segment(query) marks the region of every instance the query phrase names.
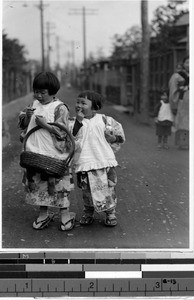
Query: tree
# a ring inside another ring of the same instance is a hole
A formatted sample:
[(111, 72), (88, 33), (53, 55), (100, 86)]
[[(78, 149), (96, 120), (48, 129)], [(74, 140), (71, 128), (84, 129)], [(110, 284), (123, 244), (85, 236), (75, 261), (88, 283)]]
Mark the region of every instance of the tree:
[[(170, 49), (177, 41), (178, 40), (181, 33), (179, 30), (179, 33), (174, 25), (178, 18), (187, 12), (187, 10), (182, 8), (182, 4), (183, 4), (187, 1), (179, 0), (181, 1), (169, 0), (167, 6), (162, 5), (157, 8), (154, 13), (154, 18), (153, 18), (151, 26), (152, 26), (152, 31), (151, 35), (154, 40), (154, 42), (152, 46), (152, 51), (163, 52)], [(181, 7), (180, 9), (178, 8)]]
[(3, 101), (6, 102), (11, 100), (16, 97), (22, 93), (25, 87), (24, 82), (26, 80), (25, 76), (22, 80), (22, 75), (24, 72), (24, 67), (26, 64), (25, 53), (26, 55), (25, 47), (19, 43), (20, 42), (16, 39), (9, 39), (5, 33), (3, 31), (3, 43), (2, 41), (3, 47), (3, 97)]
[(139, 50), (142, 37), (142, 32), (140, 27), (138, 26), (133, 26), (130, 28), (122, 35), (115, 34), (113, 37), (113, 49), (111, 58), (114, 60), (127, 59), (128, 59), (132, 56), (135, 57), (139, 56)]
[(26, 51), (24, 45), (20, 45), (19, 41), (16, 39), (9, 39), (7, 36), (7, 34), (3, 33), (3, 69), (9, 70), (11, 69), (17, 71), (21, 70), (26, 63), (26, 61), (25, 57)]

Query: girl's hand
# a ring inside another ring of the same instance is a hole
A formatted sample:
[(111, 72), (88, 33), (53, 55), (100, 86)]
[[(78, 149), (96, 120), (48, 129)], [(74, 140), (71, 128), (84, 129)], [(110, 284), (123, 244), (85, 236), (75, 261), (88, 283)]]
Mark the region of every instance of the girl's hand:
[(36, 114), (35, 120), (36, 124), (44, 128), (45, 126), (46, 128), (47, 124), (46, 120), (43, 116), (37, 115)]
[(105, 137), (107, 141), (107, 142), (112, 143), (116, 142), (116, 136), (115, 135), (110, 133), (110, 132), (105, 131), (104, 135), (105, 133)]
[(30, 108), (28, 107), (26, 111), (26, 115), (28, 118), (32, 118), (31, 117), (34, 113), (35, 109), (34, 108)]
[(84, 117), (84, 115), (82, 111), (80, 110), (76, 112), (76, 117), (77, 121), (81, 123), (83, 121)]
[(185, 86), (183, 90), (186, 91), (189, 89), (189, 86)]

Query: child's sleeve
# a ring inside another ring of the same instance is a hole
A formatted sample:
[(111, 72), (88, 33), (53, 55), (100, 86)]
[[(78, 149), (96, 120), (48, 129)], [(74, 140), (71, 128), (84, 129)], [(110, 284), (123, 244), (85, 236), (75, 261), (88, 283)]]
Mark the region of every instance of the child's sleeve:
[(72, 132), (73, 136), (76, 136), (80, 129), (83, 125), (83, 124), (78, 121), (77, 122), (77, 118), (74, 123), (73, 129)]
[(20, 112), (18, 118), (18, 129), (19, 127), (22, 131), (23, 130), (27, 129), (28, 125), (29, 124), (26, 124), (25, 120), (27, 108), (31, 108), (33, 106), (33, 102), (31, 103), (21, 111)]
[[(63, 124), (68, 129), (69, 110), (65, 104), (60, 104), (55, 108), (54, 115), (54, 122)], [(52, 130), (51, 136), (55, 139), (59, 141), (61, 140), (61, 141), (65, 139), (66, 135), (66, 133), (62, 130), (59, 128), (55, 126), (51, 126), (53, 127)]]
[[(51, 134), (55, 148), (62, 153), (68, 152), (71, 148), (71, 141), (69, 137), (65, 131), (63, 130), (62, 130), (56, 126), (52, 126), (53, 131)], [(64, 104), (60, 104), (55, 108), (54, 117), (54, 122), (63, 124), (68, 130), (69, 128), (69, 110), (67, 106), (63, 103)]]
[(105, 130), (110, 130), (115, 137), (116, 137), (116, 141), (115, 142), (110, 144), (114, 152), (116, 152), (120, 149), (121, 143), (122, 145), (125, 141), (125, 136), (123, 128), (121, 124), (113, 118), (112, 117), (104, 116), (103, 115), (103, 119), (105, 123)]
[[(26, 112), (27, 108), (26, 108), (21, 111), (20, 112), (18, 118), (18, 122), (17, 127), (21, 130), (20, 135), (20, 141), (23, 142), (24, 138), (25, 137), (28, 126), (28, 124), (26, 122)], [(31, 106), (30, 104), (29, 107)]]
[(74, 139), (75, 145), (75, 151), (78, 152), (79, 152), (81, 148), (80, 147), (80, 143), (82, 139), (82, 131), (80, 130), (83, 125), (84, 124), (79, 123), (74, 116), (73, 118), (69, 118), (69, 129)]
[(22, 130), (26, 129), (26, 125), (24, 121), (25, 121), (26, 113), (26, 109), (22, 110), (19, 114), (18, 119), (18, 127)]

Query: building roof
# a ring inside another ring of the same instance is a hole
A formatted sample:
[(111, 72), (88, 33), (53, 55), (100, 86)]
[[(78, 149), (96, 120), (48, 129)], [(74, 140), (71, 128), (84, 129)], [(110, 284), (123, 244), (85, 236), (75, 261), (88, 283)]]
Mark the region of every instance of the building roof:
[(187, 25), (188, 27), (189, 23), (189, 12), (188, 12), (184, 14), (177, 20), (177, 21), (175, 25), (176, 26), (183, 26)]
[(183, 37), (183, 38), (178, 40), (178, 43), (187, 43), (188, 39), (187, 37)]

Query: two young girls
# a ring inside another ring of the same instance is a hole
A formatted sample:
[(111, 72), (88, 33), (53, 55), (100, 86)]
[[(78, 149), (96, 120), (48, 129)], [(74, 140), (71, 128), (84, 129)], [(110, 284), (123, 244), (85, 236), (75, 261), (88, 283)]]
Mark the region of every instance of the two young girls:
[[(105, 213), (105, 225), (109, 226), (113, 226), (117, 225), (117, 219), (115, 213), (117, 200), (115, 189), (117, 178), (115, 169), (118, 164), (114, 153), (125, 140), (124, 132), (121, 125), (112, 118), (101, 114), (96, 113), (102, 108), (103, 100), (101, 95), (92, 91), (85, 91), (79, 94), (77, 100), (75, 107), (77, 117), (70, 121), (69, 116), (69, 112), (67, 106), (55, 96), (60, 87), (59, 82), (55, 75), (49, 72), (42, 72), (35, 77), (33, 82), (34, 100), (32, 104), (19, 114), (19, 127), (24, 131), (24, 135), (32, 128), (38, 125), (42, 128), (34, 133), (28, 138), (26, 145), (26, 149), (33, 152), (56, 157), (63, 159), (67, 157), (68, 149), (67, 145), (68, 143), (60, 130), (48, 124), (51, 122), (62, 122), (65, 126), (71, 130), (75, 140), (76, 148), (73, 161), (79, 187), (82, 189), (82, 193), (84, 209), (84, 213), (80, 221), (81, 225), (89, 225), (93, 223), (95, 211)], [(73, 188), (71, 180), (72, 179), (71, 168), (69, 168), (64, 176), (60, 178), (53, 178), (37, 170), (25, 169), (23, 181), (26, 191), (26, 202), (30, 204), (40, 206), (39, 215), (33, 224), (33, 228), (38, 230), (47, 227), (54, 216), (49, 213), (48, 207), (56, 207), (60, 209), (60, 214), (61, 218), (59, 228), (61, 231), (71, 230), (75, 224), (75, 213), (70, 213), (69, 210), (70, 203), (68, 197), (71, 189)]]

